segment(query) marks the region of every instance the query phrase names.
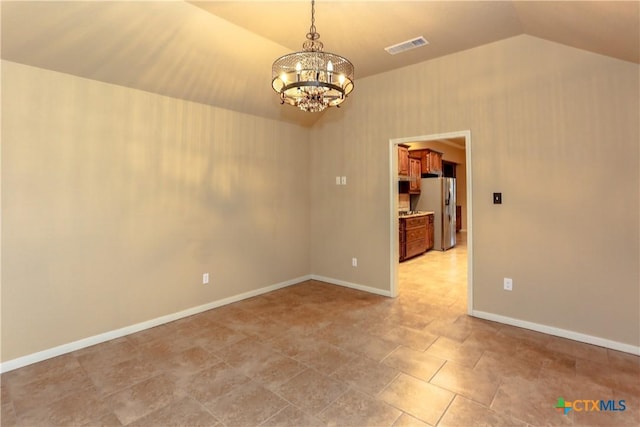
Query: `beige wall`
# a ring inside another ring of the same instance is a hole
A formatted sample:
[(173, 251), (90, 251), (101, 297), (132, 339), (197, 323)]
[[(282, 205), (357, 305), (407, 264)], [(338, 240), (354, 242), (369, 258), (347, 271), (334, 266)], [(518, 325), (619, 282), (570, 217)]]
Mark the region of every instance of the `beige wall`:
[[(470, 130), (472, 138), (473, 234), (473, 286), (475, 310), (568, 330), (635, 346), (640, 345), (639, 234), (639, 66), (527, 36), (520, 36), (358, 81), (355, 92), (342, 109), (330, 111), (313, 129), (311, 145), (311, 241), (311, 269), (316, 274), (382, 289), (390, 289), (390, 215), (389, 139)], [(347, 174), (351, 180), (346, 188), (331, 185), (336, 174)], [(514, 291), (502, 291), (502, 277), (513, 277)], [(492, 192), (503, 192), (503, 205), (492, 205)], [(350, 268), (349, 259), (357, 255), (360, 267)]]
[[(308, 129), (261, 118), (3, 61), (2, 78), (2, 360), (6, 361), (63, 344), (309, 274)], [(211, 273), (211, 285), (201, 285), (203, 272)]]
[[(390, 290), (389, 139), (471, 129), (472, 134), (474, 289), (475, 309), (639, 346), (639, 193), (638, 66), (526, 36), (522, 36), (358, 81), (356, 91), (341, 109), (330, 109), (312, 130), (306, 128), (2, 61), (2, 361), (6, 361), (59, 345), (312, 273), (381, 290)], [(491, 205), (491, 192), (503, 191), (504, 205)], [(502, 291), (503, 276), (514, 278), (514, 292)], [(348, 177), (347, 186), (335, 186), (335, 175)], [(211, 273), (212, 285), (200, 285), (203, 272)], [(358, 257), (358, 268), (351, 267), (351, 257)]]

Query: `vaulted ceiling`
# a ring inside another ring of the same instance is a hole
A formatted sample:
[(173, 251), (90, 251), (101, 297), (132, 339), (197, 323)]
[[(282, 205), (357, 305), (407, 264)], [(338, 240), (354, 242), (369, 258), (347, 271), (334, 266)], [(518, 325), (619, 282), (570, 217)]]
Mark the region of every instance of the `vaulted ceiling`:
[[(300, 49), (310, 25), (311, 1), (166, 1), (2, 2), (2, 58), (47, 69), (266, 117), (311, 125), (320, 115), (304, 113), (280, 104), (270, 86), (272, 61), (283, 54)], [(630, 62), (640, 63), (640, 2), (629, 1), (334, 1), (317, 0), (316, 5), (316, 26), (327, 51), (338, 53), (350, 59), (356, 67), (356, 89), (352, 96), (357, 96), (357, 79), (460, 51), (521, 34), (526, 34)], [(393, 56), (389, 55), (383, 48), (418, 36), (424, 36), (430, 44)]]

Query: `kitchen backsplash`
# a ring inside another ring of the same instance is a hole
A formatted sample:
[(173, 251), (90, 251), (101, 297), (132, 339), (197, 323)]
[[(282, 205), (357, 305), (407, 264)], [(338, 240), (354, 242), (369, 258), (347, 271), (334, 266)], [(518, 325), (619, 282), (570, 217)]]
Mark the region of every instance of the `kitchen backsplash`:
[(399, 195), (398, 208), (399, 211), (409, 211), (410, 209), (410, 195), (407, 193), (400, 193)]

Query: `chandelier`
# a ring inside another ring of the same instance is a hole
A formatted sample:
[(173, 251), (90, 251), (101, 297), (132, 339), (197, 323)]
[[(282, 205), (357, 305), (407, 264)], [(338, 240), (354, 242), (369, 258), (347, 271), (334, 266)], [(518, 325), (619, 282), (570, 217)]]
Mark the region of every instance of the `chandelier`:
[(353, 89), (354, 68), (352, 63), (344, 57), (331, 53), (323, 52), (323, 43), (319, 41), (320, 36), (315, 27), (315, 0), (311, 1), (311, 25), (309, 31), (306, 35), (307, 40), (303, 44), (303, 50), (285, 55), (275, 60), (272, 66), (272, 87), (280, 96), (281, 104), (286, 103), (297, 107), (304, 111), (319, 112), (331, 106), (339, 106)]

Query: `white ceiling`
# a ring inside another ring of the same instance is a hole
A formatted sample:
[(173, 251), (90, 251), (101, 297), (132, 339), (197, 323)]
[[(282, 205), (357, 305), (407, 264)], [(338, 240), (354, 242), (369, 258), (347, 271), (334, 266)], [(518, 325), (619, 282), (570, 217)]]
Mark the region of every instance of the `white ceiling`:
[[(281, 106), (270, 86), (271, 64), (277, 57), (300, 48), (310, 25), (310, 1), (257, 1), (166, 1), (2, 2), (2, 58), (13, 61), (84, 77), (271, 118), (311, 125), (320, 115), (300, 112), (288, 106)], [(522, 34), (526, 34), (640, 64), (640, 1), (389, 1), (317, 0), (316, 5), (316, 26), (327, 51), (338, 53), (350, 59), (356, 67), (356, 88), (352, 95), (357, 97), (357, 79)], [(423, 35), (431, 44), (394, 56), (385, 53), (384, 47)]]

